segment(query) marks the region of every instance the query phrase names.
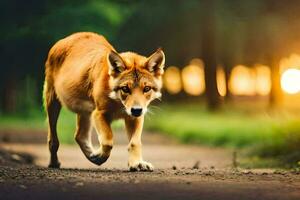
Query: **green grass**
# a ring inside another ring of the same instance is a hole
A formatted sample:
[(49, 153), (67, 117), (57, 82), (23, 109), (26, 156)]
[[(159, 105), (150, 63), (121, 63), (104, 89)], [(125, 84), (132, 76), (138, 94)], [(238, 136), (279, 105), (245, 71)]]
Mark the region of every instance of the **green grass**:
[(269, 159), (273, 160), (272, 162), (283, 167), (300, 167), (300, 119), (294, 119), (287, 122), (279, 128), (273, 133), (273, 137), (268, 138), (255, 145), (253, 145), (249, 152), (247, 157), (251, 159), (256, 157), (262, 159)]
[[(47, 131), (47, 127), (46, 114), (42, 109), (36, 110), (31, 111), (25, 115), (0, 115), (0, 130), (28, 130)], [(58, 134), (59, 139), (61, 143), (71, 144), (75, 144), (74, 135), (76, 127), (76, 114), (73, 113), (63, 108), (60, 114), (57, 126)], [(113, 129), (118, 129), (123, 126), (121, 121), (117, 121), (112, 124)]]
[(203, 106), (191, 103), (184, 104), (162, 105), (160, 109), (155, 110), (153, 115), (149, 116), (145, 124), (148, 129), (165, 133), (180, 140), (185, 143), (202, 144), (212, 146), (222, 146), (240, 149), (244, 147), (248, 160), (248, 165), (265, 166), (282, 166), (286, 167), (293, 166), (297, 166), (300, 159), (300, 118), (298, 112), (278, 111), (269, 111), (254, 105), (246, 105), (237, 107), (232, 105), (226, 106), (220, 111), (216, 112), (208, 112)]
[(210, 113), (203, 106), (194, 104), (190, 105), (180, 105), (162, 105), (161, 110), (157, 110), (154, 115), (150, 116), (146, 121), (146, 125), (148, 129), (164, 132), (179, 139), (183, 142), (191, 143), (204, 144), (215, 146), (223, 146), (240, 147), (256, 143), (256, 142), (265, 138), (273, 136), (274, 131), (277, 129), (279, 124), (283, 123), (282, 119), (277, 117), (270, 117), (268, 114), (260, 112), (258, 113), (231, 109), (223, 109), (222, 111)]
[(3, 130), (33, 130), (31, 129), (38, 130), (45, 130), (46, 128), (46, 123), (42, 109), (40, 110), (30, 110), (28, 113), (24, 114), (20, 114), (0, 115), (0, 129)]

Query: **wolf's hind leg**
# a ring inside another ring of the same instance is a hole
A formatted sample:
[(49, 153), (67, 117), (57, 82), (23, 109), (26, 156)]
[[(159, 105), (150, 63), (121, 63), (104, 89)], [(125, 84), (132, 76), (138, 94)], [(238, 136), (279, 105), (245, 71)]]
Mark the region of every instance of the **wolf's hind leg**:
[(59, 142), (57, 134), (57, 122), (61, 108), (61, 105), (54, 91), (54, 88), (51, 88), (49, 85), (45, 84), (44, 94), (45, 108), (47, 113), (48, 123), (48, 145), (50, 153), (50, 162), (48, 166), (50, 168), (58, 168), (60, 167), (60, 163), (58, 160), (57, 153), (59, 146)]

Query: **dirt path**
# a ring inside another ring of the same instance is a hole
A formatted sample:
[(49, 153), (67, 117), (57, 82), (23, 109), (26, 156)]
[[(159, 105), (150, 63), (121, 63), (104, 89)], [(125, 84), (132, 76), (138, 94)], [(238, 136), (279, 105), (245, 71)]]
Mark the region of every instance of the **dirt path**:
[[(166, 138), (156, 134), (145, 134), (143, 151), (145, 159), (153, 163), (156, 169), (153, 173), (140, 172), (134, 173), (128, 171), (126, 165), (127, 161), (126, 140), (122, 134), (118, 134), (116, 142), (111, 156), (105, 165), (98, 167), (91, 164), (85, 159), (77, 146), (62, 145), (59, 152), (63, 169), (56, 170), (44, 168), (48, 161), (48, 154), (47, 147), (43, 144), (2, 143), (1, 146), (6, 149), (30, 153), (36, 157), (36, 163), (40, 166), (26, 165), (3, 165), (0, 170), (0, 199), (90, 199), (94, 198), (105, 199), (198, 199), (236, 199), (240, 200), (261, 199), (268, 200), (275, 199), (300, 200), (300, 174), (296, 172), (291, 172), (268, 170), (231, 170), (231, 151), (229, 150), (180, 145)], [(200, 161), (199, 168), (193, 169), (196, 161)]]
[[(185, 145), (179, 144), (174, 141), (159, 134), (151, 133), (146, 133), (143, 137), (143, 151), (144, 159), (150, 162), (158, 169), (169, 169), (175, 166), (178, 168), (191, 168), (198, 162), (200, 167), (206, 167), (225, 168), (231, 165), (231, 151), (225, 151), (222, 149)], [(94, 168), (101, 169), (105, 168), (110, 169), (114, 168), (123, 170), (127, 169), (127, 159), (128, 155), (127, 148), (127, 139), (125, 134), (121, 133), (117, 133), (115, 136), (115, 143), (109, 160), (100, 167), (91, 163), (85, 158), (78, 145), (60, 145), (58, 156), (61, 162), (63, 168)], [(48, 149), (45, 143), (28, 143), (24, 143), (24, 138), (22, 143), (2, 143), (2, 147), (8, 150), (29, 153), (35, 157), (35, 164), (45, 167), (47, 166), (49, 159), (49, 154)]]

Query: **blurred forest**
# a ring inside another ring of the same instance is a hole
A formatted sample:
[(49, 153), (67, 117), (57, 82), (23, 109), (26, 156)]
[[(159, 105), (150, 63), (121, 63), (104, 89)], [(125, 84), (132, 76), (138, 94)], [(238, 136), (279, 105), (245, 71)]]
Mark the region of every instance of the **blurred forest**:
[(26, 113), (30, 108), (41, 106), (41, 96), (44, 74), (44, 64), (48, 51), (56, 41), (72, 33), (80, 31), (93, 31), (104, 35), (119, 52), (131, 50), (147, 55), (159, 47), (163, 47), (167, 56), (167, 65), (184, 66), (193, 58), (200, 58), (204, 61), (205, 81), (206, 89), (205, 93), (209, 108), (216, 109), (223, 99), (230, 99), (230, 92), (227, 93), (225, 98), (221, 98), (217, 90), (216, 75), (217, 65), (223, 65), (227, 81), (234, 65), (241, 64), (252, 66), (257, 63), (270, 66), (272, 77), (270, 97), (270, 105), (276, 105), (281, 96), (279, 66), (279, 61), (282, 57), (299, 52), (300, 32), (299, 13), (300, 1), (292, 0), (287, 1), (273, 0), (189, 0), (185, 1), (177, 0), (152, 1), (122, 0), (35, 0), (22, 1), (20, 0), (0, 1), (1, 37), (0, 50), (1, 54), (0, 93), (0, 113), (12, 113), (19, 112)]
[[(4, 0), (0, 2), (1, 35), (0, 52), (1, 57), (0, 90), (0, 130), (46, 130), (45, 119), (42, 107), (42, 91), (44, 76), (44, 62), (51, 47), (58, 40), (78, 31), (91, 31), (104, 35), (119, 52), (132, 51), (148, 56), (160, 46), (164, 49), (166, 56), (166, 68), (164, 80), (163, 104), (158, 107), (150, 105), (145, 124), (145, 130), (168, 134), (183, 142), (237, 148), (252, 148), (249, 155), (254, 157), (250, 164), (263, 162), (262, 166), (269, 166), (279, 161), (281, 166), (299, 166), (300, 154), (300, 119), (299, 115), (300, 101), (300, 1), (296, 0), (176, 0), (153, 1), (139, 0)], [(58, 125), (60, 138), (63, 143), (74, 144), (75, 115), (63, 109)], [(122, 127), (121, 123), (117, 122), (115, 127)], [(271, 161), (275, 158), (276, 162)]]

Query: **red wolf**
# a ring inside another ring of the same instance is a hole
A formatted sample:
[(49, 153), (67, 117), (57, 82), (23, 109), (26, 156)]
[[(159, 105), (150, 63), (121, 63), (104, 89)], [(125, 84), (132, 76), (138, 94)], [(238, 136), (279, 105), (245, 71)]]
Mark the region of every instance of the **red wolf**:
[[(110, 125), (113, 120), (122, 118), (125, 122), (126, 131), (128, 135), (129, 141), (128, 149), (129, 153), (129, 169), (133, 171), (153, 171), (153, 166), (149, 163), (144, 161), (142, 157), (141, 146), (141, 137), (145, 113), (147, 112), (147, 107), (151, 101), (161, 97), (162, 77), (165, 60), (165, 56), (163, 51), (159, 49), (149, 57), (145, 57), (132, 52), (118, 53), (108, 42), (104, 37), (95, 33), (85, 32), (81, 32), (69, 36), (57, 42), (50, 50), (45, 66), (44, 100), (48, 118), (48, 143), (51, 156), (49, 167), (57, 168), (61, 167), (57, 155), (59, 144), (56, 127), (59, 114), (62, 106), (66, 107), (73, 112), (77, 114), (77, 126), (75, 134), (75, 138), (86, 158), (95, 164), (100, 165), (108, 159), (113, 145), (113, 133)], [(91, 124), (95, 128), (99, 137), (100, 148), (94, 151), (91, 141)]]

